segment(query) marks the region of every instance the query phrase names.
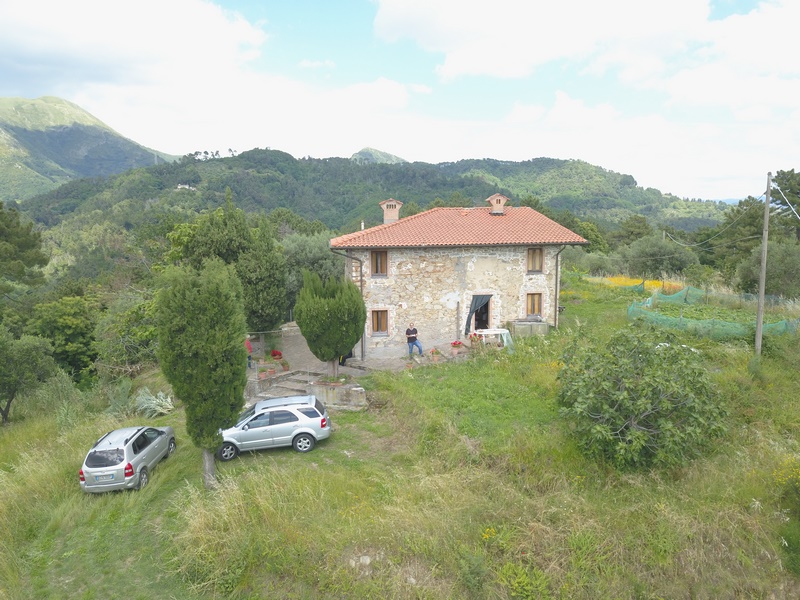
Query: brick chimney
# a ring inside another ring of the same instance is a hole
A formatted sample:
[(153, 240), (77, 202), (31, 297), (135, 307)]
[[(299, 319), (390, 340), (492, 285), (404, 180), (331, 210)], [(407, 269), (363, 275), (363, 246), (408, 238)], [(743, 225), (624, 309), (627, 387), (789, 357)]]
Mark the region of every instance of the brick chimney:
[(403, 203), (399, 201), (390, 198), (390, 199), (383, 201), (379, 203), (384, 212), (384, 224), (392, 223), (399, 220), (399, 211)]
[(489, 203), (491, 208), (490, 213), (492, 215), (504, 215), (504, 206), (509, 200), (508, 198), (500, 194), (495, 194), (485, 200)]

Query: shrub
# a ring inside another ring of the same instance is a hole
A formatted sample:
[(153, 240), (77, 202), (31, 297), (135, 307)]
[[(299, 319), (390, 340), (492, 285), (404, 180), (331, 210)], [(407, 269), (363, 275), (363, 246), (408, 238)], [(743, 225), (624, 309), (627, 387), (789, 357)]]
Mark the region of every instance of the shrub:
[(608, 459), (620, 468), (683, 464), (697, 455), (710, 440), (724, 433), (726, 412), (720, 405), (719, 396), (702, 364), (699, 352), (677, 342), (675, 336), (641, 324), (634, 324), (613, 335), (610, 341), (581, 343), (582, 336), (577, 336), (575, 343), (564, 355), (564, 366), (559, 374), (560, 385), (559, 400), (561, 414), (573, 421), (578, 442), (588, 455)]
[(152, 418), (161, 415), (168, 414), (174, 410), (174, 406), (171, 397), (167, 396), (162, 392), (158, 392), (158, 394), (154, 396), (146, 386), (138, 392), (135, 402), (137, 412), (142, 414), (147, 417)]

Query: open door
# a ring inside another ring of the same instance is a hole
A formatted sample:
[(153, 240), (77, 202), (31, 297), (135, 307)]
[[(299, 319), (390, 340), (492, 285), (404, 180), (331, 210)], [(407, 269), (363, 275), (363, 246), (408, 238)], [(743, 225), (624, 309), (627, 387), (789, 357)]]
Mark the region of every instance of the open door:
[(475, 329), (486, 329), (489, 325), (489, 305), (492, 295), (473, 295), (469, 312), (466, 321), (464, 335), (470, 335), (471, 327), (473, 316), (475, 317)]

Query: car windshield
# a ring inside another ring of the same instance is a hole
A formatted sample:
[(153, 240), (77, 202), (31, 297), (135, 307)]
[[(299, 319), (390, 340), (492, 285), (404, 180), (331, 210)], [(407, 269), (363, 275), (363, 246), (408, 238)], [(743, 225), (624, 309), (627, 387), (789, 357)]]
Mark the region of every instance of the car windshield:
[(90, 468), (99, 468), (115, 466), (123, 462), (124, 456), (123, 448), (107, 448), (109, 449), (95, 450), (89, 453), (86, 459), (86, 466)]
[(247, 420), (254, 415), (255, 411), (255, 405), (254, 405), (239, 416), (237, 420), (236, 427), (240, 427)]

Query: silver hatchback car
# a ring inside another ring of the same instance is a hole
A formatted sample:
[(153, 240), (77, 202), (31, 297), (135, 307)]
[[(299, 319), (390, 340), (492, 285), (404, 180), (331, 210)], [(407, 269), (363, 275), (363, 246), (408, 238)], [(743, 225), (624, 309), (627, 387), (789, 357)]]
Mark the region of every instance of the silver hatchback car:
[(322, 402), (312, 395), (276, 398), (260, 401), (240, 415), (235, 426), (221, 431), (223, 443), (217, 454), (221, 461), (233, 460), (240, 452), (276, 447), (291, 446), (299, 452), (307, 452), (313, 449), (317, 441), (328, 438), (331, 433), (331, 423), (325, 407)]
[(79, 474), (80, 485), (83, 492), (92, 493), (129, 489), (141, 489), (147, 485), (150, 471), (163, 459), (174, 453), (176, 445), (173, 427), (130, 427), (111, 431), (100, 438), (88, 453)]

